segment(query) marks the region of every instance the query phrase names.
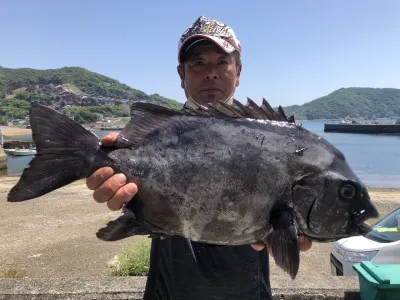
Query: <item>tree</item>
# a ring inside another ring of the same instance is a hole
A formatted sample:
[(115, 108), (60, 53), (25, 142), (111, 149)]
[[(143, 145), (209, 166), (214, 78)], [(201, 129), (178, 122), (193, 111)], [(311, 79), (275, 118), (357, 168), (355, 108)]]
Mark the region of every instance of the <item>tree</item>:
[(79, 123), (82, 124), (96, 122), (98, 119), (98, 115), (96, 115), (96, 114), (86, 110), (80, 110), (74, 113), (74, 120)]

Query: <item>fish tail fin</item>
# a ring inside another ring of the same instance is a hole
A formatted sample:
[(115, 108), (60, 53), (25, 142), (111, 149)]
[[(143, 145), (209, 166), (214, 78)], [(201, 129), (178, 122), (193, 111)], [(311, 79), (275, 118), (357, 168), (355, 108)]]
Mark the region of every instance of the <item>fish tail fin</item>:
[(35, 144), (37, 153), (30, 163), (28, 168), (24, 170), (18, 182), (11, 190), (8, 195), (8, 202), (19, 202), (38, 197), (57, 189), (79, 179), (84, 178), (90, 175), (94, 159), (99, 148), (99, 139), (92, 133), (79, 124), (68, 117), (52, 109), (37, 103), (32, 103), (30, 110), (30, 122), (32, 130), (32, 137)]

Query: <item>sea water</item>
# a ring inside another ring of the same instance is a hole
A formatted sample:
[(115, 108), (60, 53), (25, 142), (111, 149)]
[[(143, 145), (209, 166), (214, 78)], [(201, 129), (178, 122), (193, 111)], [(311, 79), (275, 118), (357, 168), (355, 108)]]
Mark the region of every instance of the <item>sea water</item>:
[(343, 153), (347, 161), (354, 171), (357, 176), (369, 187), (400, 188), (400, 135), (362, 134), (324, 132), (324, 122), (309, 121), (301, 123), (303, 127), (319, 135), (331, 143)]
[[(327, 140), (340, 150), (345, 156), (347, 161), (359, 178), (369, 187), (396, 188), (400, 188), (400, 135), (353, 134), (324, 132), (324, 121), (306, 121), (304, 122), (298, 122), (305, 128), (321, 136)], [(18, 176), (22, 174), (23, 169), (27, 167), (33, 156), (9, 156), (7, 158), (8, 170), (4, 173), (9, 176)], [(95, 134), (101, 137), (107, 133), (107, 131), (96, 131)]]

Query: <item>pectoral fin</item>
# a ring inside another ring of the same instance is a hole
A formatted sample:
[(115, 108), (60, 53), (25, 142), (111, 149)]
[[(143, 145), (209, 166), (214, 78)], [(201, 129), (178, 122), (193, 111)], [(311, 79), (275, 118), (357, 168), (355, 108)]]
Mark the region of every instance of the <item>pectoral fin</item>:
[(124, 214), (115, 220), (108, 223), (106, 227), (100, 229), (95, 235), (100, 239), (106, 241), (114, 241), (123, 239), (131, 236), (138, 235), (143, 235), (152, 233), (146, 228), (143, 228), (137, 221), (134, 213), (130, 210), (126, 210)]
[(292, 211), (285, 205), (278, 205), (272, 210), (270, 220), (273, 227), (273, 231), (267, 238), (267, 245), (271, 248), (272, 254), (277, 265), (290, 274), (291, 278), (294, 279), (298, 272), (300, 260), (299, 248), (296, 228)]

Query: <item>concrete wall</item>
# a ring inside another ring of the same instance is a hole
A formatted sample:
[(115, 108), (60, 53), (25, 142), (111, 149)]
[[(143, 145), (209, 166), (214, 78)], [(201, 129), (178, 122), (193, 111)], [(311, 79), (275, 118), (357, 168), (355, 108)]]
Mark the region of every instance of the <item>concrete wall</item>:
[[(106, 299), (142, 299), (146, 281), (146, 277), (92, 277), (88, 278), (65, 278), (25, 279), (0, 279), (0, 300), (25, 300), (29, 299), (40, 300), (66, 299), (71, 300)], [(311, 278), (305, 277), (292, 280), (286, 276), (271, 276), (271, 283), (274, 299), (289, 300), (299, 299), (326, 300), (342, 299), (351, 300), (360, 300), (358, 280), (358, 277), (341, 277), (323, 276), (316, 278)]]

